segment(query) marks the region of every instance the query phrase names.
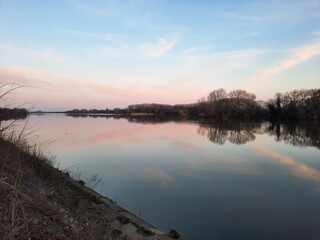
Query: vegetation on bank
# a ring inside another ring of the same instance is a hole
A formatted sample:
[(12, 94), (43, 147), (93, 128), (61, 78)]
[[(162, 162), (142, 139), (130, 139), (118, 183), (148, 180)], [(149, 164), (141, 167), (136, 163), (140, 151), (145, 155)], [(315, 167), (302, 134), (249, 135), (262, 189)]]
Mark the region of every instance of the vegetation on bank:
[(124, 109), (107, 109), (103, 110), (93, 109), (75, 109), (65, 112), (70, 115), (93, 114), (119, 114), (141, 116), (150, 115), (148, 116), (165, 117), (196, 118), (213, 118), (221, 120), (235, 119), (240, 120), (268, 120), (277, 122), (282, 121), (290, 122), (290, 121), (313, 120), (319, 121), (320, 117), (320, 89), (300, 90), (296, 90), (284, 93), (278, 93), (271, 99), (265, 102), (256, 100), (255, 94), (242, 90), (234, 90), (228, 93), (223, 89), (212, 90), (206, 97), (200, 98), (197, 103), (189, 104), (172, 105), (162, 104), (138, 104), (130, 105)]
[[(276, 93), (274, 97), (265, 102), (256, 100), (256, 95), (240, 89), (234, 90), (228, 93), (223, 89), (218, 89), (210, 92), (207, 96), (199, 98), (197, 103), (172, 105), (151, 103), (137, 104), (130, 105), (126, 108), (122, 109), (118, 108), (110, 109), (74, 109), (63, 113), (71, 115), (97, 115), (101, 114), (120, 115), (144, 117), (154, 116), (160, 118), (212, 118), (220, 120), (268, 120), (274, 122), (289, 122), (309, 120), (320, 121), (320, 89), (296, 90), (284, 93)], [(5, 104), (0, 104), (0, 121), (3, 120), (24, 118), (28, 115), (28, 111), (24, 108), (11, 108), (5, 107)], [(1, 103), (5, 102), (6, 95), (22, 87), (14, 84), (0, 83), (0, 99)], [(42, 113), (40, 110), (35, 113)]]
[(180, 236), (179, 232), (177, 230), (173, 229), (171, 231), (170, 229), (168, 236), (169, 234), (169, 238), (170, 237), (173, 239), (178, 239)]
[(2, 120), (19, 119), (24, 119), (28, 116), (28, 112), (27, 109), (23, 108), (1, 108), (0, 106), (0, 121)]
[[(62, 172), (51, 166), (51, 161), (43, 155), (42, 151), (16, 138), (8, 140), (1, 136), (0, 141), (1, 168), (0, 173), (0, 217), (1, 221), (0, 228), (0, 239), (107, 239), (103, 237), (113, 234), (110, 222), (110, 215), (105, 215), (99, 204), (101, 201), (91, 194), (83, 190), (80, 184), (78, 184)], [(83, 237), (88, 235), (92, 236), (92, 238)]]
[(309, 120), (320, 120), (320, 89), (311, 89), (309, 90), (296, 90), (289, 92), (283, 93), (285, 94), (279, 93), (275, 94), (274, 98), (267, 101), (266, 105), (269, 112), (269, 116), (270, 120), (275, 121), (286, 121)]

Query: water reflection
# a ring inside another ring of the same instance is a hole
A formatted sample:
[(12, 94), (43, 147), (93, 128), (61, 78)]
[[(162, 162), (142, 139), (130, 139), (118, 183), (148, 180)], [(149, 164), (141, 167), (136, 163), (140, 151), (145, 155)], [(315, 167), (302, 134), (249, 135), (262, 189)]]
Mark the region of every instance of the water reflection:
[(68, 116), (75, 118), (94, 118), (117, 119), (125, 119), (131, 123), (152, 124), (174, 122), (178, 122), (180, 123), (185, 122), (198, 124), (197, 133), (202, 136), (206, 136), (213, 143), (221, 145), (225, 144), (227, 141), (234, 144), (245, 144), (254, 141), (256, 138), (256, 134), (268, 134), (274, 136), (275, 141), (282, 142), (295, 146), (304, 147), (313, 146), (320, 149), (320, 125), (316, 123), (290, 124), (292, 125), (285, 124), (264, 122), (260, 123), (254, 122), (221, 121), (207, 120), (189, 120), (173, 118), (165, 118), (150, 116), (129, 116), (106, 114), (65, 114)]
[(310, 146), (314, 146), (320, 149), (320, 128), (319, 124), (315, 123), (307, 124), (306, 123), (298, 125), (297, 124), (293, 125), (288, 125), (282, 124), (276, 123), (278, 124), (270, 124), (268, 128), (268, 133), (275, 136), (275, 140), (278, 141), (283, 141), (288, 144), (295, 146), (303, 147)]
[(244, 144), (250, 141), (255, 141), (255, 133), (260, 132), (261, 128), (262, 128), (261, 124), (248, 123), (234, 122), (199, 122), (199, 126), (197, 132), (199, 134), (203, 136), (207, 136), (207, 137), (211, 142), (216, 143), (222, 145), (228, 141), (234, 144)]
[(292, 175), (309, 179), (318, 182), (320, 182), (320, 171), (311, 167), (310, 167), (305, 164), (298, 161), (291, 157), (277, 153), (277, 152), (263, 148), (254, 147), (252, 150), (268, 158), (268, 159), (272, 159), (276, 161), (282, 165), (288, 167), (292, 174)]
[(256, 137), (256, 134), (264, 134), (266, 133), (273, 136), (276, 141), (280, 142), (282, 141), (287, 144), (300, 147), (305, 147), (312, 146), (320, 148), (320, 127), (316, 124), (289, 125), (285, 124), (275, 124), (266, 122), (260, 123), (234, 122), (201, 122), (200, 120), (197, 133), (208, 138), (211, 142), (222, 145), (228, 141), (234, 144), (244, 144), (251, 141), (254, 141)]
[(117, 119), (124, 118), (124, 116), (123, 115), (115, 114), (98, 114), (100, 113), (94, 114), (79, 114), (75, 113), (69, 114), (71, 113), (66, 113), (65, 116), (76, 118), (103, 118), (110, 119), (108, 118)]
[(115, 119), (125, 119), (132, 123), (150, 124), (163, 123), (172, 122), (170, 121), (179, 122), (186, 120), (184, 119), (180, 119), (167, 117), (149, 116), (140, 115), (142, 116), (129, 115), (111, 114), (71, 114), (67, 113), (66, 116), (76, 118), (96, 118)]
[(30, 124), (39, 123), (41, 128), (36, 140), (61, 139), (52, 144), (52, 149), (62, 168), (78, 166), (84, 177), (98, 174), (102, 179), (103, 187), (100, 192), (116, 201), (122, 206), (136, 214), (142, 213), (143, 218), (165, 231), (175, 228), (181, 232), (183, 239), (191, 240), (196, 239), (208, 240), (215, 239), (233, 239), (275, 239), (288, 240), (311, 239), (318, 240), (320, 235), (320, 173), (319, 150), (315, 148), (299, 148), (293, 146), (319, 146), (319, 131), (317, 126), (303, 125), (297, 126), (275, 125), (265, 122), (259, 123), (237, 122), (221, 122), (198, 120), (165, 119), (150, 117), (96, 116), (79, 116), (75, 118), (52, 114), (44, 116), (31, 116)]

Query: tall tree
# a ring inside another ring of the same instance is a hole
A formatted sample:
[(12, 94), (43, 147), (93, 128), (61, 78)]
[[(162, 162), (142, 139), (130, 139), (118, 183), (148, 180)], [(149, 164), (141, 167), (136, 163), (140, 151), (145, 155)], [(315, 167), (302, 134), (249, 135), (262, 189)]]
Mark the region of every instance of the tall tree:
[(213, 91), (209, 93), (207, 98), (209, 102), (216, 102), (223, 99), (227, 98), (227, 93), (224, 89), (220, 88), (221, 89), (213, 90)]

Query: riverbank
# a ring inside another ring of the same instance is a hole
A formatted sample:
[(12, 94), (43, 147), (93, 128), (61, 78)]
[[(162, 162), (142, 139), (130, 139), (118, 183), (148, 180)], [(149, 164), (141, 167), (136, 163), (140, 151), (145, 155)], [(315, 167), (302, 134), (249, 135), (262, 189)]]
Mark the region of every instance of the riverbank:
[(76, 181), (67, 174), (52, 166), (52, 161), (44, 155), (41, 149), (29, 146), (21, 141), (14, 143), (0, 138), (0, 223), (0, 239), (7, 239), (120, 239), (171, 239), (164, 233), (119, 206), (111, 200), (102, 196), (86, 186), (83, 181)]

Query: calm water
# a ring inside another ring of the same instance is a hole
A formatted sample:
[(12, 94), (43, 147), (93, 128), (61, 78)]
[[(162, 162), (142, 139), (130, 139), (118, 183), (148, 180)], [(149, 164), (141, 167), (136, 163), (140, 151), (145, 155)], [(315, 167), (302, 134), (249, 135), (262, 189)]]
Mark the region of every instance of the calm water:
[(53, 141), (50, 148), (60, 168), (69, 169), (76, 173), (81, 172), (81, 177), (85, 179), (94, 174), (98, 174), (102, 181), (95, 189), (137, 215), (141, 212), (141, 217), (166, 232), (173, 228), (179, 230), (184, 239), (313, 239), (320, 240), (320, 151), (319, 128), (315, 126), (272, 126), (267, 123), (253, 124), (216, 123), (192, 121), (180, 121), (154, 122), (149, 119), (119, 119), (100, 117), (80, 117), (76, 118), (63, 115), (51, 114), (49, 115), (31, 115), (29, 122), (37, 131), (34, 140), (38, 142)]

